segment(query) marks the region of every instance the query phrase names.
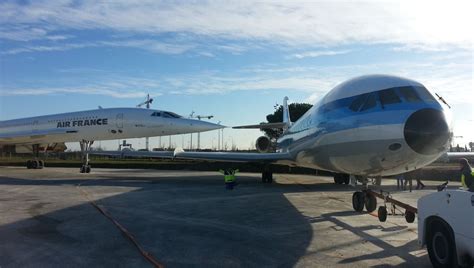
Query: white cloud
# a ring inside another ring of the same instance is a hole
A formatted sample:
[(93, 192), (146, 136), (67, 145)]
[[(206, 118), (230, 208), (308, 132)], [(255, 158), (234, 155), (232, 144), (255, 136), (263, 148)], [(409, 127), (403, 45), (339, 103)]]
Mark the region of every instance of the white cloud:
[(308, 51), (306, 52), (293, 54), (288, 57), (289, 58), (295, 58), (299, 59), (306, 58), (311, 58), (325, 56), (330, 56), (346, 54), (352, 51), (350, 50), (323, 50), (319, 51)]
[(146, 39), (141, 40), (125, 40), (103, 41), (76, 43), (70, 43), (50, 45), (37, 45), (8, 49), (0, 53), (4, 55), (13, 55), (28, 52), (40, 52), (63, 51), (74, 49), (88, 48), (93, 47), (126, 47), (137, 48), (150, 51), (155, 53), (172, 54), (180, 54), (185, 52), (192, 48), (192, 45), (188, 45), (170, 44), (154, 40)]
[[(203, 36), (218, 39), (236, 39), (242, 41), (252, 41), (275, 42), (284, 46), (332, 46), (357, 43), (417, 44), (421, 47), (453, 46), (471, 49), (472, 43), (472, 1), (356, 1), (352, 2), (334, 1), (318, 1), (314, 2), (296, 1), (280, 2), (230, 1), (165, 2), (153, 1), (91, 1), (36, 1), (26, 4), (4, 3), (0, 5), (2, 12), (0, 24), (5, 25), (1, 30), (0, 38), (16, 40), (29, 40), (43, 37), (56, 31), (73, 30), (110, 30), (118, 33), (123, 32), (153, 35), (172, 33), (195, 37)], [(31, 34), (14, 34), (11, 28), (25, 27)]]

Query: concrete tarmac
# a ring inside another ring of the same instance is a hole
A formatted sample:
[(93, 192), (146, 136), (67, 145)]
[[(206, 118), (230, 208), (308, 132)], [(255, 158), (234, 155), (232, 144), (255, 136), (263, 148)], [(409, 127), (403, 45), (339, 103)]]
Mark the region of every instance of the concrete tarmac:
[[(18, 167), (0, 167), (0, 267), (148, 267), (152, 266), (114, 224), (89, 203), (88, 198), (93, 200), (131, 233), (144, 249), (166, 267), (389, 267), (431, 267), (426, 251), (417, 245), (417, 222), (407, 224), (403, 216), (389, 216), (387, 222), (381, 224), (374, 215), (353, 212), (351, 201), (354, 186), (335, 185), (330, 177), (299, 175), (274, 174), (274, 184), (261, 184), (260, 174), (246, 173), (237, 175), (239, 185), (232, 191), (224, 189), (223, 176), (217, 172), (171, 171), (108, 169), (93, 169), (91, 174), (80, 174), (76, 168), (49, 168), (34, 170)], [(434, 191), (438, 182), (425, 182), (428, 186), (423, 190), (397, 192), (393, 180), (384, 180), (382, 189), (394, 191), (394, 197), (414, 205), (419, 197)]]

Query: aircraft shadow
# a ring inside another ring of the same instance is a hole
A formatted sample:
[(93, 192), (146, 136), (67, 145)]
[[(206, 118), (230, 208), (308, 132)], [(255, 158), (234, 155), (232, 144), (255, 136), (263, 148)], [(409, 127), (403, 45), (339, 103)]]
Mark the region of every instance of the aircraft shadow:
[[(313, 238), (313, 224), (323, 221), (330, 221), (383, 249), (383, 253), (374, 253), (341, 260), (339, 264), (348, 264), (389, 255), (397, 255), (409, 264), (419, 262), (418, 258), (408, 254), (414, 246), (411, 242), (397, 249), (380, 239), (375, 238), (366, 233), (367, 229), (381, 227), (373, 226), (357, 228), (339, 220), (338, 216), (356, 216), (361, 214), (350, 211), (324, 214), (317, 218), (307, 218), (285, 197), (284, 193), (328, 191), (347, 191), (350, 187), (329, 182), (308, 185), (262, 184), (255, 177), (240, 175), (238, 190), (225, 191), (221, 175), (189, 176), (178, 177), (168, 176), (151, 178), (147, 177), (128, 178), (115, 176), (104, 179), (23, 179), (0, 177), (0, 186), (40, 186), (56, 192), (63, 191), (62, 195), (75, 197), (71, 205), (55, 210), (54, 205), (63, 201), (42, 192), (30, 190), (15, 196), (16, 201), (0, 188), (1, 215), (11, 214), (5, 208), (17, 204), (26, 216), (21, 219), (0, 226), (0, 236), (4, 243), (0, 243), (0, 267), (69, 266), (73, 267), (96, 266), (111, 266), (124, 267), (149, 265), (132, 245), (112, 224), (88, 203), (84, 203), (84, 198), (75, 186), (79, 184), (85, 190), (120, 223), (128, 229), (146, 250), (167, 266), (172, 267), (194, 266), (217, 267), (227, 266), (236, 267), (293, 267), (304, 256)], [(385, 228), (387, 233), (399, 231), (405, 227)], [(44, 209), (53, 207), (52, 212), (43, 213)], [(109, 188), (111, 185), (122, 189)]]

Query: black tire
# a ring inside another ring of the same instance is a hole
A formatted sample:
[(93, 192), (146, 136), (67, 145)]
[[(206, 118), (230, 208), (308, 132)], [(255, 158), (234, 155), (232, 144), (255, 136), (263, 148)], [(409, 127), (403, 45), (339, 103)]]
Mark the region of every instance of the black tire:
[(264, 171), (263, 173), (262, 171), (262, 183), (270, 183), (271, 181), (271, 173), (269, 172)]
[(387, 218), (387, 210), (385, 206), (380, 206), (378, 209), (378, 218), (380, 222), (385, 222)]
[(405, 210), (405, 218), (408, 223), (413, 223), (415, 219), (415, 213), (412, 212), (407, 210), (406, 212)]
[(373, 195), (367, 194), (365, 197), (365, 207), (367, 211), (368, 212), (370, 213), (376, 210), (377, 208), (377, 199)]
[(90, 167), (89, 165), (85, 167), (85, 173), (90, 173), (91, 171), (91, 165)]
[(27, 169), (31, 169), (32, 167), (32, 161), (31, 160), (27, 160), (26, 165)]
[(363, 192), (357, 191), (359, 192), (354, 192), (354, 193), (352, 197), (352, 201), (353, 209), (358, 212), (362, 212), (364, 207), (364, 203), (365, 195)]
[(85, 167), (83, 164), (80, 169), (80, 173), (85, 173)]
[(39, 164), (40, 163), (36, 160), (32, 160), (31, 163), (31, 168), (33, 169), (37, 169)]
[(335, 174), (334, 177), (334, 182), (337, 184), (341, 184), (343, 183), (343, 179), (341, 175), (343, 174)]
[(454, 237), (450, 229), (447, 224), (439, 220), (435, 220), (430, 224), (430, 228), (427, 233), (427, 246), (429, 257), (433, 267), (445, 268), (450, 267), (457, 267), (457, 257), (455, 244)]

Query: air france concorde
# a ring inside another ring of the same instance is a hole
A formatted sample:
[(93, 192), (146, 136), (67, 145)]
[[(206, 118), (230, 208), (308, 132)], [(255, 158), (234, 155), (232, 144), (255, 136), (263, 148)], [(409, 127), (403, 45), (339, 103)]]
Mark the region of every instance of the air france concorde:
[[(207, 131), (222, 128), (223, 126), (199, 120), (184, 118), (172, 112), (148, 109), (134, 108), (110, 108), (42, 116), (3, 121), (0, 121), (0, 146), (3, 151), (32, 151), (36, 157), (40, 150), (53, 149), (57, 147), (64, 147), (64, 142), (80, 142), (83, 158), (83, 164), (81, 168), (82, 173), (90, 172), (88, 153), (94, 141), (101, 140), (121, 139), (172, 135)], [(45, 165), (42, 160), (35, 159), (27, 161), (27, 168), (41, 168)]]

